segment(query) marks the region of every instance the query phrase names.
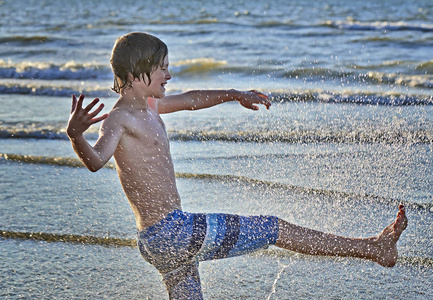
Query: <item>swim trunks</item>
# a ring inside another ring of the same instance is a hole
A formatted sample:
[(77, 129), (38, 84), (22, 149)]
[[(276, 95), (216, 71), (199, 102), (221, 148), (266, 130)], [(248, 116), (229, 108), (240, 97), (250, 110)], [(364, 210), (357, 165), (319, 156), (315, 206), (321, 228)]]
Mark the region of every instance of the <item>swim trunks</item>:
[(162, 220), (138, 233), (138, 244), (140, 252), (144, 259), (156, 267), (161, 274), (171, 299), (202, 299), (200, 281), (198, 271), (198, 263), (202, 261), (232, 257), (254, 252), (259, 249), (267, 247), (276, 243), (278, 236), (278, 218), (271, 216), (241, 216), (230, 214), (199, 214), (184, 212), (180, 210), (175, 210), (169, 214)]

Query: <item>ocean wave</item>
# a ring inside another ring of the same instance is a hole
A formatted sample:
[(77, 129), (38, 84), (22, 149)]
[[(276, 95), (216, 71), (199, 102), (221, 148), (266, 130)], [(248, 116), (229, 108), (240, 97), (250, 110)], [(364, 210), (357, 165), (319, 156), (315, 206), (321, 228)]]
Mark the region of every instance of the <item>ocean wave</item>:
[(432, 43), (432, 39), (423, 35), (412, 35), (409, 37), (405, 35), (401, 36), (402, 35), (383, 35), (377, 36), (373, 33), (372, 35), (354, 38), (350, 40), (351, 43), (358, 44), (374, 43), (375, 46), (391, 48), (400, 48), (398, 47), (407, 48), (431, 47)]
[(192, 25), (211, 24), (220, 23), (220, 24), (224, 23), (222, 21), (215, 17), (209, 16), (211, 17), (196, 18), (181, 20), (175, 20), (164, 18), (166, 19), (160, 19), (149, 21), (150, 22), (145, 21), (141, 22), (144, 24), (161, 25)]
[[(84, 167), (81, 161), (77, 158), (59, 157), (37, 156), (28, 155), (12, 154), (0, 153), (0, 158), (10, 161), (18, 162), (23, 163), (39, 164), (46, 165), (65, 166), (72, 167)], [(104, 166), (107, 168), (115, 168), (114, 164), (109, 162)]]
[[(53, 80), (112, 80), (113, 76), (109, 65), (103, 65), (95, 63), (78, 63), (74, 61), (70, 61), (63, 64), (58, 64), (43, 62), (26, 61), (17, 63), (0, 59), (0, 78), (7, 79), (30, 79)], [(212, 58), (199, 58), (195, 59), (183, 60), (172, 63), (170, 70), (174, 76), (179, 76), (195, 74), (199, 75), (203, 73), (213, 72), (216, 70), (221, 70), (223, 66), (227, 66), (227, 61), (220, 60), (216, 60)]]
[(294, 128), (283, 132), (279, 131), (256, 132), (232, 132), (210, 131), (206, 132), (202, 131), (169, 131), (169, 136), (170, 140), (181, 141), (213, 141), (236, 142), (252, 142), (261, 143), (272, 142), (295, 143), (305, 143), (309, 144), (320, 143), (373, 143), (396, 144), (429, 144), (433, 143), (433, 132), (428, 130), (412, 131), (379, 132), (375, 130), (370, 131), (360, 130), (355, 130), (346, 132), (342, 131), (333, 132), (331, 129), (327, 130), (302, 130)]
[(293, 21), (289, 21), (273, 20), (267, 20), (265, 21), (259, 22), (257, 25), (257, 27), (274, 27), (287, 26), (291, 26), (294, 24)]
[(45, 233), (41, 232), (22, 232), (8, 231), (0, 230), (0, 238), (9, 239), (19, 239), (40, 240), (48, 242), (64, 242), (86, 244), (100, 245), (109, 246), (136, 247), (136, 239), (127, 239), (108, 237), (88, 236), (68, 234)]
[(329, 20), (322, 23), (322, 25), (326, 26), (335, 27), (340, 29), (353, 30), (374, 30), (385, 31), (383, 30), (392, 31), (397, 31), (401, 30), (416, 31), (430, 32), (433, 31), (433, 25), (431, 24), (416, 23), (400, 22), (385, 22), (381, 21), (367, 22), (363, 22), (351, 20), (337, 21), (333, 21)]
[[(6, 139), (10, 138), (17, 139), (29, 139), (52, 140), (67, 140), (69, 139), (65, 131), (66, 124), (62, 123), (58, 125), (47, 125), (43, 123), (35, 123), (31, 122), (27, 123), (13, 123), (3, 124), (2, 125), (0, 121), (0, 139)], [(86, 138), (92, 140), (96, 140), (98, 137), (98, 132), (96, 128), (90, 128), (85, 134)]]
[(277, 92), (269, 94), (271, 101), (282, 102), (313, 102), (336, 103), (350, 103), (355, 104), (376, 105), (399, 106), (422, 105), (433, 105), (433, 96), (425, 95), (410, 95), (401, 93), (375, 92), (368, 92), (346, 91), (342, 93), (338, 93), (329, 91), (317, 90), (313, 90), (309, 91)]
[[(371, 83), (413, 87), (428, 89), (433, 88), (433, 61), (419, 62), (393, 61), (378, 65), (366, 66), (356, 65), (350, 66), (345, 70), (338, 70), (326, 67), (302, 66), (291, 69), (266, 63), (259, 66), (246, 66), (231, 64), (224, 60), (217, 60), (213, 58), (197, 58), (195, 59), (183, 60), (172, 63), (170, 70), (173, 76), (181, 79), (193, 76), (202, 76), (206, 74), (214, 76), (222, 76), (226, 74), (246, 76), (270, 76), (285, 79), (304, 79), (310, 81), (331, 81), (336, 82), (340, 80), (357, 84)], [(69, 95), (74, 91), (69, 87), (65, 87), (66, 91), (62, 91), (62, 86), (54, 88), (61, 81), (69, 81), (94, 82), (106, 84), (103, 96), (110, 94), (110, 87), (113, 77), (111, 69), (108, 65), (103, 65), (95, 63), (79, 63), (72, 61), (61, 64), (28, 61), (16, 63), (0, 60), (0, 78), (7, 80), (20, 79), (19, 83), (15, 81), (8, 84), (0, 84), (0, 93), (9, 94), (61, 95)], [(400, 71), (401, 66), (412, 65), (404, 72)], [(394, 72), (387, 73), (380, 70), (397, 68)], [(21, 80), (32, 80), (22, 84)]]
[(29, 79), (57, 80), (61, 79), (72, 80), (104, 79), (112, 79), (111, 70), (108, 66), (92, 63), (81, 64), (74, 61), (70, 61), (63, 64), (57, 65), (52, 63), (42, 62), (27, 61), (16, 63), (0, 59), (0, 78)]
[[(391, 73), (377, 72), (369, 71), (367, 74), (368, 78), (382, 84), (391, 84), (395, 85), (412, 87), (425, 88), (429, 89), (433, 88), (433, 75), (431, 74), (416, 75), (396, 73)], [(431, 65), (425, 64), (427, 65), (419, 65), (419, 69), (428, 69)]]
[(220, 60), (216, 60), (212, 58), (199, 58), (193, 59), (183, 60), (173, 63), (170, 69), (171, 73), (176, 76), (180, 76), (190, 74), (200, 75), (204, 73), (208, 73), (217, 70), (221, 70), (223, 66), (227, 66), (227, 61)]
[(32, 44), (38, 44), (45, 43), (51, 40), (52, 39), (47, 36), (40, 35), (30, 36), (17, 35), (15, 36), (10, 36), (0, 37), (0, 43), (4, 43), (6, 44), (10, 43), (27, 44), (25, 45)]
[[(264, 180), (260, 180), (244, 176), (228, 174), (212, 174), (194, 173), (176, 172), (175, 177), (180, 178), (202, 180), (210, 180), (226, 182), (236, 182), (242, 184), (267, 187), (267, 188), (287, 190), (300, 194), (311, 195), (322, 195), (337, 199), (340, 201), (356, 201), (357, 199), (361, 201), (373, 201), (379, 203), (387, 204), (397, 206), (402, 200), (382, 197), (365, 193), (363, 194), (331, 190), (320, 189), (304, 187)], [(2, 158), (3, 160), (22, 163), (61, 166), (70, 167), (85, 167), (78, 158), (22, 155), (20, 154), (14, 154), (0, 153), (0, 162)], [(407, 202), (404, 206), (414, 209), (433, 213), (433, 203), (425, 203)], [(108, 162), (104, 167), (106, 168), (115, 169), (115, 163)]]
[(43, 80), (21, 80), (23, 81), (7, 82), (9, 81), (0, 82), (0, 94), (17, 94), (26, 95), (45, 96), (66, 97), (70, 97), (71, 95), (84, 94), (90, 97), (111, 97), (115, 95), (109, 86), (109, 84), (105, 84), (101, 87), (101, 82), (88, 81), (84, 82), (51, 82)]
[[(410, 94), (394, 92), (373, 92), (353, 91), (347, 90), (340, 92), (325, 91), (322, 89), (300, 90), (276, 90), (268, 89), (264, 91), (269, 96), (271, 101), (278, 102), (310, 102), (312, 101), (330, 103), (345, 103), (375, 105), (402, 106), (415, 105), (433, 105), (433, 96), (426, 94)], [(45, 96), (68, 97), (74, 94), (83, 94), (89, 97), (112, 97), (117, 95), (111, 89), (111, 82), (91, 81), (61, 81), (29, 80), (28, 79), (19, 81), (7, 80), (0, 81), (0, 94), (15, 94)], [(386, 84), (396, 84), (427, 88), (433, 87), (433, 75), (407, 75), (376, 72), (372, 71), (363, 77), (364, 84), (368, 81)], [(180, 65), (180, 73), (196, 72), (197, 75), (207, 70), (203, 65), (202, 61), (195, 67), (192, 63), (188, 64), (184, 67)], [(186, 92), (186, 90), (179, 89), (179, 86), (168, 87), (168, 94), (175, 92)], [(217, 69), (223, 62), (211, 62), (208, 64), (214, 64)], [(429, 68), (426, 64), (423, 68)], [(300, 74), (304, 71), (298, 71)], [(194, 70), (196, 68), (201, 70)]]
[(404, 67), (407, 67), (412, 70), (417, 71), (424, 72), (433, 71), (433, 60), (417, 62), (418, 61), (402, 60), (388, 60), (381, 63), (364, 65), (356, 64), (351, 65), (351, 69), (369, 70), (392, 69)]
[(60, 140), (64, 140), (68, 139), (66, 133), (51, 129), (33, 129), (29, 128), (25, 129), (24, 128), (18, 129), (5, 129), (3, 125), (3, 128), (0, 128), (0, 138), (7, 138), (30, 139), (47, 139)]
[[(406, 130), (402, 129), (394, 130), (390, 128), (382, 130), (373, 129), (367, 130), (362, 128), (347, 130), (343, 130), (328, 128), (298, 129), (300, 128), (287, 128), (283, 130), (270, 130), (262, 131), (258, 130), (246, 131), (230, 131), (225, 129), (217, 130), (169, 130), (168, 134), (170, 141), (202, 141), (243, 142), (266, 143), (278, 142), (294, 144), (304, 143), (308, 144), (325, 143), (336, 143), (359, 144), (371, 143), (386, 144), (433, 144), (433, 131), (430, 129)], [(24, 139), (38, 139), (67, 140), (68, 138), (65, 132), (65, 124), (49, 125), (28, 123), (16, 124), (6, 124), (4, 123), (0, 125), (0, 139), (7, 139), (11, 138)], [(93, 140), (98, 139), (98, 133), (96, 129), (86, 132), (86, 138)]]
[(320, 67), (315, 67), (302, 67), (296, 68), (289, 70), (285, 70), (280, 74), (285, 77), (312, 77), (329, 78), (333, 79), (338, 78), (344, 78), (351, 77), (353, 78), (357, 76), (354, 72), (348, 71), (343, 71)]
[(415, 69), (419, 71), (423, 71), (429, 74), (432, 74), (433, 72), (433, 60), (430, 60), (430, 61), (419, 63), (421, 64), (416, 65)]
[(365, 66), (355, 65), (349, 66), (350, 70), (345, 71), (319, 67), (308, 67), (298, 68), (291, 70), (279, 70), (274, 73), (276, 76), (292, 78), (305, 78), (311, 80), (328, 80), (335, 81), (344, 80), (344, 82), (348, 82), (356, 84), (359, 83), (363, 84), (368, 83), (382, 84), (429, 89), (433, 89), (433, 75), (430, 73), (432, 66), (431, 62), (419, 63), (413, 66), (413, 68), (406, 73), (398, 72), (381, 72), (378, 70), (389, 68), (397, 68), (402, 66), (405, 62), (395, 61), (397, 62), (386, 62), (379, 65)]

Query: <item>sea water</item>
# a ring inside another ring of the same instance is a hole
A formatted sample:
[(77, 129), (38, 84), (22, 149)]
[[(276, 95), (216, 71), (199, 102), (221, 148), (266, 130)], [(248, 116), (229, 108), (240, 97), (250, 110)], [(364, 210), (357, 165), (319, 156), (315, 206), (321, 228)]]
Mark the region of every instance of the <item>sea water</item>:
[[(112, 162), (98, 173), (92, 173), (80, 166), (65, 134), (72, 94), (85, 93), (87, 102), (98, 96), (109, 110), (117, 97), (110, 89), (113, 79), (109, 65), (110, 52), (116, 37), (132, 31), (145, 31), (160, 37), (169, 47), (170, 68), (173, 78), (167, 86), (169, 95), (193, 89), (258, 89), (269, 96), (273, 107), (252, 112), (233, 102), (197, 112), (180, 112), (163, 116), (168, 131), (183, 208), (193, 212), (224, 212), (244, 214), (273, 214), (297, 224), (333, 233), (358, 237), (374, 236), (394, 219), (399, 202), (406, 204), (409, 223), (399, 242), (400, 259), (394, 268), (388, 269), (361, 260), (303, 256), (274, 248), (247, 256), (202, 263), (200, 271), (205, 299), (381, 299), (431, 299), (433, 274), (433, 92), (433, 18), (431, 1), (217, 1), (102, 2), (94, 1), (0, 1), (0, 245), (0, 296), (5, 299), (137, 299), (167, 299), (159, 273), (140, 257), (133, 240), (136, 232), (133, 214), (119, 184)], [(98, 137), (98, 126), (93, 126), (85, 135), (92, 143)]]

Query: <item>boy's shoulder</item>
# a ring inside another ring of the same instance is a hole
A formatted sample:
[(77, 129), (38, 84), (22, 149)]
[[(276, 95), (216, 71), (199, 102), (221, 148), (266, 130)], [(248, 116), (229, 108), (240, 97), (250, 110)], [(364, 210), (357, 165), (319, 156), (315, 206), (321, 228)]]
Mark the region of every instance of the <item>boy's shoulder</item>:
[(125, 107), (119, 106), (114, 106), (108, 114), (108, 118), (106, 119), (118, 119), (116, 120), (128, 119), (128, 117), (134, 114), (134, 111)]
[(158, 108), (157, 99), (154, 99), (146, 108), (146, 106), (141, 109), (139, 108), (135, 108), (130, 105), (126, 105), (121, 103), (116, 103), (108, 114), (107, 119), (103, 121), (109, 126), (121, 127), (128, 128), (145, 125), (145, 123), (150, 122), (155, 119), (155, 115), (159, 115), (157, 110)]
[(107, 129), (111, 130), (115, 128), (120, 128), (122, 127), (127, 128), (134, 116), (133, 111), (129, 110), (125, 107), (119, 106), (114, 106), (108, 114), (108, 117), (104, 120), (102, 124), (101, 129), (105, 130)]

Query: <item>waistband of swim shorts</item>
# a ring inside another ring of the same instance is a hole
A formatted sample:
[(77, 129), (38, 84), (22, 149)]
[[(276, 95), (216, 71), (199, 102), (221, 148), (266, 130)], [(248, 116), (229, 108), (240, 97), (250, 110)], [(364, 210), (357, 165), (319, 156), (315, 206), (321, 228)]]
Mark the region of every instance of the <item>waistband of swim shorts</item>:
[(141, 231), (137, 230), (137, 236), (143, 238), (147, 236), (152, 234), (153, 232), (158, 231), (163, 227), (164, 227), (166, 223), (173, 221), (173, 220), (178, 218), (184, 213), (182, 210), (176, 209), (166, 215), (163, 219), (152, 225), (142, 230)]

